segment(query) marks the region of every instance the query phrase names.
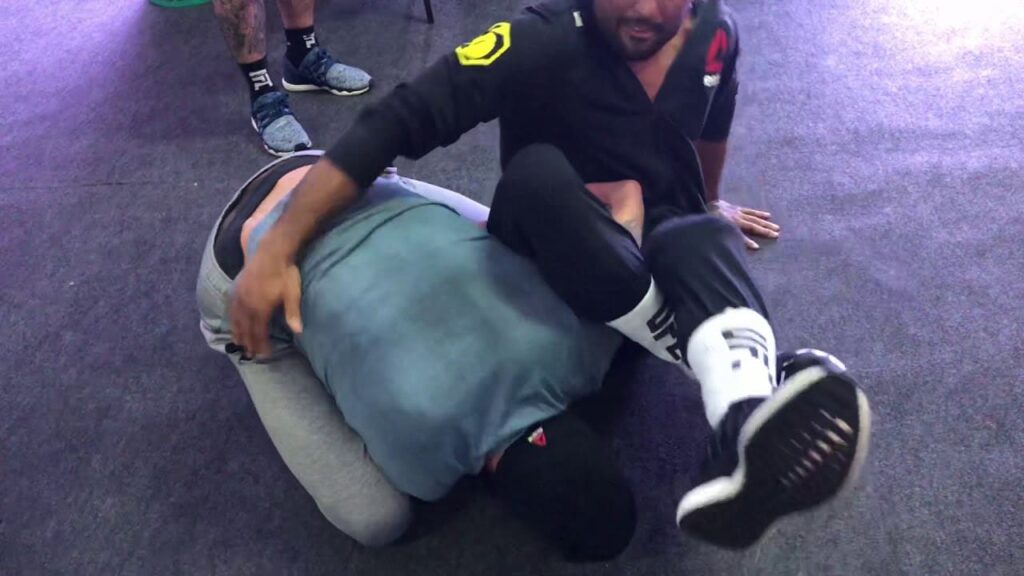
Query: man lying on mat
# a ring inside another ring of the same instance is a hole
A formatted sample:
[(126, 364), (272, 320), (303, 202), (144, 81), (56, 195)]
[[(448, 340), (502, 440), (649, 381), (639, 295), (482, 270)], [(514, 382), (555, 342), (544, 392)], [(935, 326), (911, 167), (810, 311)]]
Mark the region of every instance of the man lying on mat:
[(320, 154), (302, 153), (273, 163), (244, 185), (218, 222), (207, 246), (198, 285), (201, 327), (210, 346), (228, 356), (240, 372), (265, 427), (287, 465), (335, 525), (364, 544), (381, 545), (398, 538), (410, 520), (407, 495), (425, 500), (441, 499), (462, 476), (486, 472), (497, 496), (573, 558), (590, 560), (614, 557), (628, 544), (637, 521), (631, 492), (613, 461), (609, 447), (567, 408), (572, 402), (598, 389), (621, 338), (612, 329), (580, 320), (545, 283), (534, 265), (489, 236), (478, 224), (487, 219), (487, 208), (452, 193), (390, 175), (381, 176), (359, 202), (328, 221), (301, 260), (303, 333), (293, 336), (280, 317), (272, 325), (273, 352), (268, 359), (250, 360), (234, 343), (227, 316), (228, 295), (246, 257), (283, 210), (290, 191)]

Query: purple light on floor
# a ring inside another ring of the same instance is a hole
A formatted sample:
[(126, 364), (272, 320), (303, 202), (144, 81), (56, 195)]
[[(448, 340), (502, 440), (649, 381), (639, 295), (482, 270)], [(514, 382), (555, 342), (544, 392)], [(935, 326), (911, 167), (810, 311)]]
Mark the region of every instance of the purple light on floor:
[(883, 0), (883, 4), (887, 4), (893, 8), (892, 14), (910, 26), (931, 29), (937, 32), (949, 32), (958, 31), (970, 37), (971, 41), (984, 41), (984, 33), (994, 33), (1001, 36), (1024, 24), (1024, 1), (1020, 0)]
[(892, 55), (886, 66), (893, 67), (893, 61), (900, 61), (899, 73), (920, 73), (926, 69), (941, 70), (950, 73), (950, 82), (976, 84), (999, 72), (992, 66), (1000, 60), (998, 55), (1003, 54), (1008, 58), (1015, 58), (1024, 43), (1024, 0), (867, 0), (862, 6), (869, 25), (878, 36), (877, 42), (887, 47)]

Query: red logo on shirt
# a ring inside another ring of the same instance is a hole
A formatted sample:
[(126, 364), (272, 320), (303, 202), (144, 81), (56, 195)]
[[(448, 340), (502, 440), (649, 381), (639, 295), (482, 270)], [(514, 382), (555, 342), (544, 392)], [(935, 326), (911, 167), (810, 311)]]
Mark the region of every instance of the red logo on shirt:
[(712, 75), (721, 73), (724, 67), (724, 57), (728, 49), (728, 37), (725, 30), (720, 27), (716, 32), (710, 46), (706, 61), (706, 69), (705, 74)]
[(528, 438), (528, 442), (539, 447), (545, 447), (547, 443), (545, 434), (542, 426), (532, 433)]

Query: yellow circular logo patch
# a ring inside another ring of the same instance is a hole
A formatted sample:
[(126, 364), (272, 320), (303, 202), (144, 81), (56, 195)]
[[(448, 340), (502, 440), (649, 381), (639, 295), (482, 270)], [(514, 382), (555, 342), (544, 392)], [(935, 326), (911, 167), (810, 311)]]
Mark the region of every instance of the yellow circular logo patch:
[(465, 66), (487, 66), (495, 61), (508, 50), (511, 44), (510, 31), (510, 24), (506, 22), (501, 22), (491, 27), (488, 31), (469, 42), (458, 47), (455, 51), (460, 63)]

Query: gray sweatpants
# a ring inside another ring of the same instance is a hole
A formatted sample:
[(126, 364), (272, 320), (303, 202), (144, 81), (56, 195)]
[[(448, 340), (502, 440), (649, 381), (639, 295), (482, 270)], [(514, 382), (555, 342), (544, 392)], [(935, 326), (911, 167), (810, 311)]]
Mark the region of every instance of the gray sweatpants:
[[(200, 315), (200, 328), (209, 346), (228, 357), (240, 374), (261, 421), (285, 463), (331, 523), (357, 541), (368, 546), (385, 545), (397, 539), (411, 522), (410, 499), (393, 487), (366, 453), (362, 440), (345, 422), (341, 413), (311, 369), (307, 361), (295, 348), (278, 342), (270, 359), (262, 361), (242, 361), (238, 353), (228, 354), (225, 348), (232, 340), (228, 315), (228, 302), (232, 281), (217, 264), (213, 248), (214, 238), (224, 216), (225, 209), (210, 235), (205, 248), (197, 284), (197, 298)], [(467, 217), (486, 221), (487, 208), (454, 193), (428, 184), (405, 180), (410, 187), (428, 198), (448, 204)], [(276, 162), (266, 167), (251, 180), (273, 166)], [(321, 154), (312, 150), (301, 154)]]

